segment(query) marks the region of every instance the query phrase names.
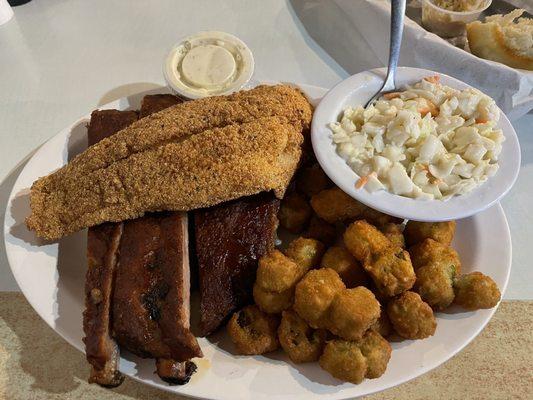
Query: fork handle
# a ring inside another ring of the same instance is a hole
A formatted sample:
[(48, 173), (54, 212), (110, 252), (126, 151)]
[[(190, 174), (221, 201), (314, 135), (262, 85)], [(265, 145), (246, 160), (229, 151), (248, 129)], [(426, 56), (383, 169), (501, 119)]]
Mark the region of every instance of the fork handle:
[(404, 18), (406, 6), (406, 0), (391, 0), (391, 21), (390, 38), (389, 59), (387, 76), (382, 91), (393, 90), (396, 88), (395, 81), (396, 71), (400, 55), (404, 22)]

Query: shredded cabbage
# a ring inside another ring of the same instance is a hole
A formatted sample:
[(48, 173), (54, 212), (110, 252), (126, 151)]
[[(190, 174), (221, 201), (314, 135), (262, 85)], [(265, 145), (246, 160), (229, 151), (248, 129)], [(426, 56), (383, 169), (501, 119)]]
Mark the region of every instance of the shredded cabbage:
[(475, 89), (458, 90), (440, 84), (437, 77), (430, 77), (406, 87), (405, 91), (393, 93), (384, 96), (365, 110), (361, 105), (346, 108), (340, 120), (329, 125), (337, 152), (363, 180), (363, 186), (369, 191), (387, 190), (395, 194), (420, 199), (447, 199), (453, 196), (467, 193), (484, 182), (498, 171), (498, 160), (504, 138), (502, 131), (496, 128), (500, 113), (493, 99)]

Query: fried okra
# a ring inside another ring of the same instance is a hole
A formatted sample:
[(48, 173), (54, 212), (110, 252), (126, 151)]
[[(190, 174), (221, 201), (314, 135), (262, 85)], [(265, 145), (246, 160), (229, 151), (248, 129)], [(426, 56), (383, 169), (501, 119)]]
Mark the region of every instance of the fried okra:
[(259, 259), (256, 280), (256, 284), (267, 291), (274, 292), (283, 292), (293, 287), (299, 279), (303, 276), (304, 272), (298, 264), (278, 250), (274, 250)]
[(279, 323), (279, 317), (263, 313), (255, 304), (244, 308), (238, 312), (234, 313), (227, 326), (227, 331), (239, 354), (248, 355), (257, 355), (266, 353), (277, 350), (279, 346), (277, 336), (277, 330)]
[(354, 219), (360, 216), (365, 207), (365, 206), (360, 203), (345, 193), (338, 187), (324, 190), (312, 196), (311, 201), (311, 205), (316, 214), (322, 219), (329, 223), (334, 223), (350, 219)]
[(332, 183), (324, 172), (317, 163), (309, 167), (303, 169), (299, 173), (296, 182), (297, 189), (301, 192), (310, 197), (316, 194), (329, 187)]
[(346, 248), (339, 246), (331, 246), (324, 254), (322, 258), (321, 265), (322, 268), (330, 268), (336, 271), (348, 288), (353, 288), (359, 286), (365, 286), (368, 282), (368, 276), (361, 265), (351, 254)]
[(428, 238), (430, 238), (444, 245), (449, 246), (452, 242), (455, 231), (456, 224), (455, 221), (439, 222), (427, 222), (409, 221), (406, 225), (404, 232), (405, 239), (408, 246), (411, 246), (421, 242)]
[(325, 246), (320, 242), (314, 239), (300, 237), (300, 238), (293, 240), (288, 246), (285, 252), (285, 254), (299, 265), (305, 274), (309, 269), (318, 267), (323, 254), (324, 254)]
[(368, 255), (382, 252), (387, 248), (391, 246), (391, 242), (385, 237), (385, 235), (372, 225), (363, 220), (358, 220), (349, 225), (343, 236), (344, 243), (349, 252), (359, 261), (363, 262)]
[(359, 343), (359, 347), (367, 362), (367, 370), (365, 376), (367, 378), (373, 379), (378, 378), (385, 372), (392, 353), (392, 349), (388, 341), (383, 338), (379, 333), (373, 330), (368, 330)]
[(294, 363), (301, 363), (317, 361), (322, 353), (324, 347), (327, 334), (325, 330), (314, 330), (295, 312), (290, 310), (288, 311), (283, 311), (281, 322), (278, 328), (278, 336), (280, 344), (283, 349)]
[(410, 260), (409, 253), (403, 249), (390, 246), (380, 253), (373, 253), (367, 257), (363, 265), (365, 270), (369, 274), (379, 291), (384, 295), (390, 297), (394, 296), (412, 288), (416, 280), (416, 276)]
[(361, 383), (367, 373), (368, 365), (367, 360), (361, 351), (357, 342), (347, 341), (339, 339), (335, 339), (327, 342), (324, 351), (319, 360), (320, 366), (334, 377), (341, 380), (355, 384)]
[(485, 275), (480, 272), (474, 272), (457, 277), (458, 278), (455, 283), (455, 303), (469, 310), (486, 309), (496, 306), (501, 297), (500, 291), (496, 283), (490, 277)]
[(420, 295), (423, 300), (436, 310), (442, 310), (448, 307), (453, 301), (455, 296), (453, 287), (456, 274), (455, 266), (453, 264), (433, 263), (421, 267), (416, 270), (416, 278), (415, 289)]
[(375, 331), (385, 338), (389, 336), (391, 333), (392, 329), (390, 321), (387, 314), (386, 310), (382, 310), (380, 316), (376, 322), (372, 325), (370, 329)]
[(289, 309), (292, 305), (294, 297), (294, 286), (282, 292), (276, 292), (268, 291), (264, 289), (256, 283), (253, 287), (253, 298), (258, 307), (264, 312), (271, 314), (277, 314), (285, 310)]
[(361, 339), (363, 335), (378, 319), (380, 315), (380, 305), (371, 291), (361, 286), (356, 288), (342, 290), (338, 292), (332, 302), (328, 312), (326, 327), (334, 334), (346, 340), (357, 340)]
[(317, 240), (327, 245), (331, 245), (335, 242), (337, 235), (336, 228), (332, 225), (323, 220), (317, 216), (313, 215), (310, 220), (308, 227), (303, 236)]
[(312, 328), (324, 328), (326, 322), (325, 317), (330, 306), (337, 293), (344, 289), (345, 286), (338, 274), (334, 270), (327, 268), (312, 270), (305, 275), (296, 285), (294, 303), (294, 309)]
[(304, 229), (312, 213), (311, 208), (304, 196), (294, 192), (287, 195), (282, 201), (280, 206), (280, 210), (278, 214), (278, 218), (281, 226), (293, 233), (299, 233)]
[(444, 245), (430, 238), (429, 238), (409, 248), (412, 264), (416, 271), (416, 269), (425, 265), (437, 263), (454, 266), (457, 274), (460, 274), (461, 268), (461, 263), (457, 252), (450, 246)]
[(408, 291), (403, 293), (399, 296), (393, 299), (388, 303), (387, 310), (388, 316), (395, 331), (401, 336), (407, 339), (423, 339), (433, 335), (436, 329), (436, 322), (433, 311), (429, 305), (423, 301), (417, 293)]
[(402, 232), (402, 225), (393, 223), (386, 223), (380, 227), (380, 231), (387, 237), (392, 244), (396, 246), (401, 248), (405, 248), (405, 239)]

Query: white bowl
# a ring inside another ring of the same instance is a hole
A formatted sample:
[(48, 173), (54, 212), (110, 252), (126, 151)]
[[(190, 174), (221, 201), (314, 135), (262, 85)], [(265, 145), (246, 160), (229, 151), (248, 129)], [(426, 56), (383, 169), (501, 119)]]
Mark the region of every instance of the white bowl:
[[(444, 221), (468, 217), (486, 209), (497, 202), (510, 190), (517, 178), (520, 166), (520, 149), (517, 136), (510, 122), (502, 112), (498, 126), (503, 132), (505, 139), (499, 161), (500, 168), (496, 174), (481, 185), (465, 195), (455, 196), (447, 201), (413, 199), (393, 194), (384, 190), (372, 193), (363, 188), (358, 190), (354, 186), (359, 177), (337, 153), (328, 124), (337, 121), (346, 107), (364, 104), (378, 91), (386, 74), (386, 69), (380, 68), (356, 74), (339, 83), (326, 94), (316, 109), (313, 118), (311, 135), (313, 147), (318, 161), (325, 172), (343, 191), (359, 201), (379, 211), (402, 218), (424, 221)], [(428, 70), (406, 67), (400, 67), (397, 72), (396, 82), (399, 89), (408, 84), (412, 84), (428, 76), (439, 75), (442, 84), (459, 89), (471, 87), (465, 83), (449, 76)]]

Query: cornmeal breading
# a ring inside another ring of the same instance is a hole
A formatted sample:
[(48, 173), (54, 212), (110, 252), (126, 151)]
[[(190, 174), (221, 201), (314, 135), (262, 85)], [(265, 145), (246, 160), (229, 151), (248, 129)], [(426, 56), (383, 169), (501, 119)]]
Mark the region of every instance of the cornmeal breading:
[(114, 135), (101, 141), (78, 156), (64, 168), (69, 173), (74, 170), (90, 171), (107, 167), (117, 161), (131, 156), (137, 153), (156, 148), (166, 143), (184, 140), (189, 136), (211, 129), (224, 127), (228, 125), (250, 122), (260, 118), (275, 116), (283, 118), (300, 130), (308, 128), (311, 122), (312, 110), (310, 104), (299, 90), (285, 85), (260, 86), (251, 90), (238, 92), (228, 96), (221, 96), (209, 97), (176, 105), (137, 121)]
[[(78, 230), (108, 221), (120, 221), (141, 216), (146, 212), (163, 210), (184, 211), (214, 205), (221, 202), (265, 191), (273, 190), (278, 197), (282, 196), (297, 166), (301, 153), (302, 136), (300, 127), (284, 118), (268, 117), (239, 125), (235, 124), (204, 131), (180, 141), (170, 141), (112, 162), (105, 168), (93, 168), (83, 163), (86, 159), (83, 155), (58, 171), (37, 181), (32, 188), (30, 197), (32, 213), (27, 220), (27, 225), (41, 237), (53, 240)], [(122, 133), (102, 142), (115, 144), (112, 139)]]

